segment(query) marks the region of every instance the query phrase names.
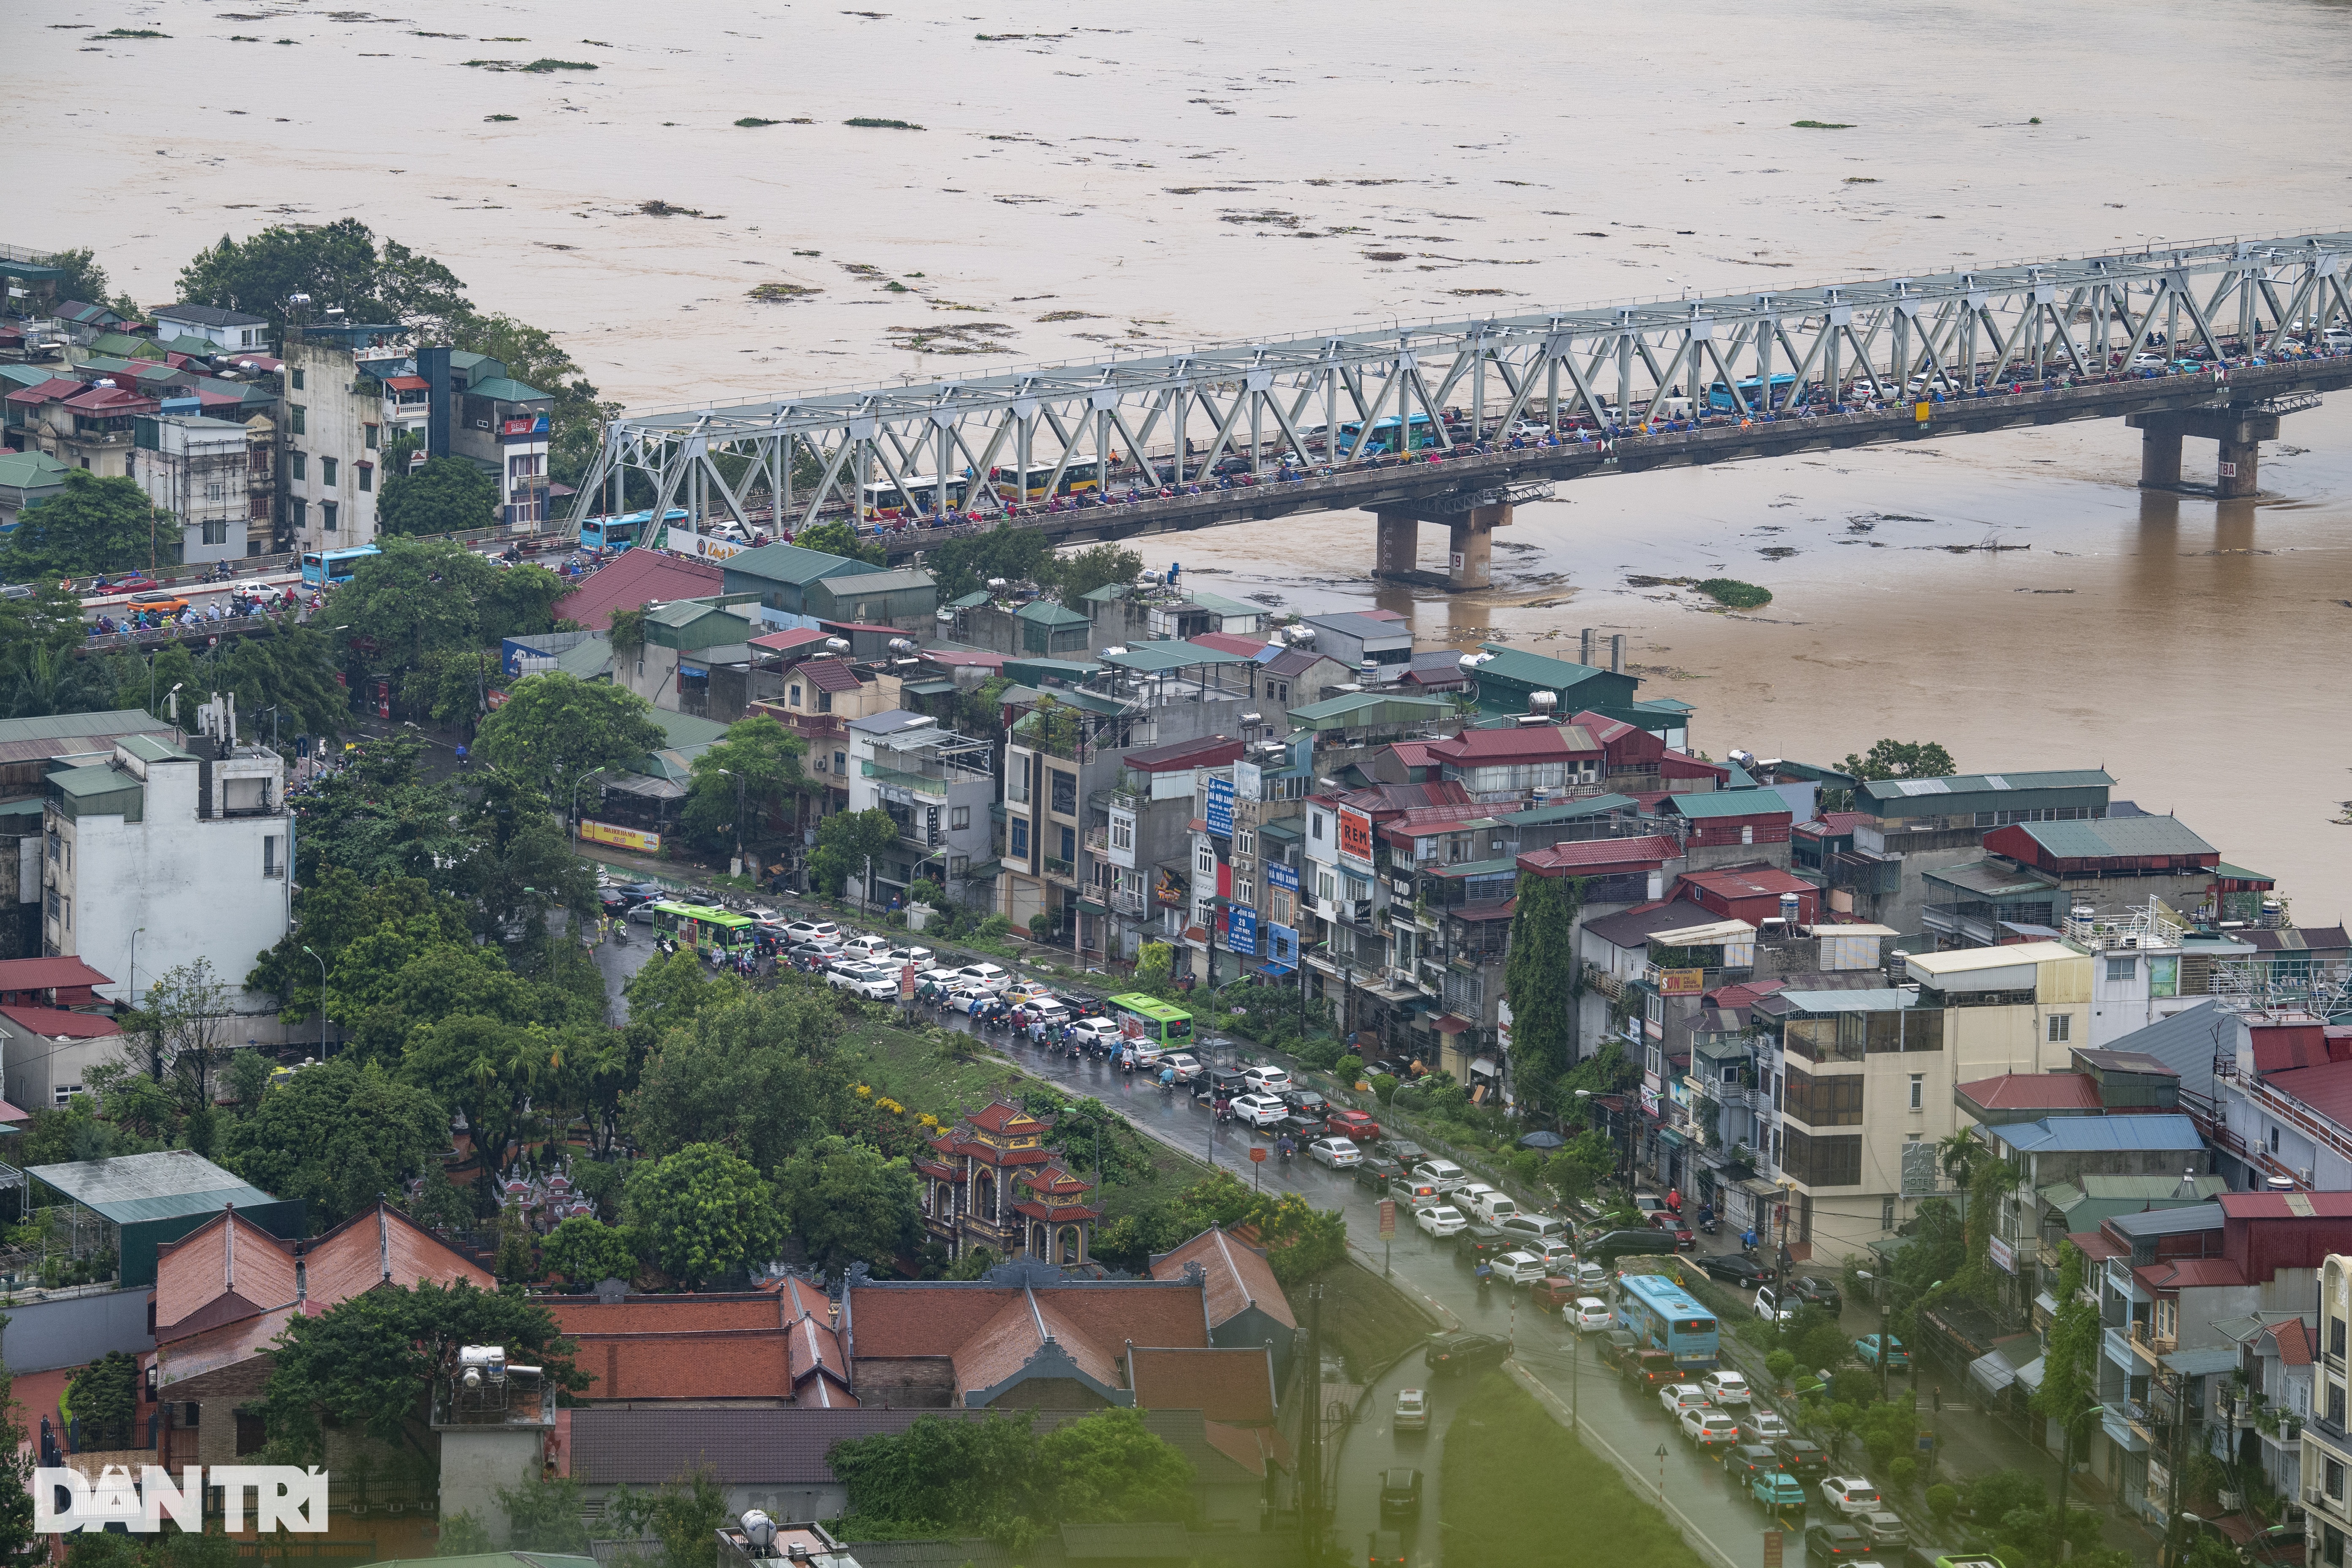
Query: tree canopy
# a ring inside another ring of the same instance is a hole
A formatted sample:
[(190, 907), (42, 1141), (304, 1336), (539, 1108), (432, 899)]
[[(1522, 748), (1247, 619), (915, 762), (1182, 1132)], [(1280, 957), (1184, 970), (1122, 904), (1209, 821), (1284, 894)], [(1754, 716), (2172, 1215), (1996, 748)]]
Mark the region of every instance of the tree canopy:
[(639, 1163), (629, 1173), (624, 1201), (632, 1222), (641, 1229), (650, 1254), (666, 1273), (689, 1288), (740, 1274), (774, 1260), (787, 1231), (772, 1188), (751, 1164), (718, 1144), (689, 1145), (662, 1160)]
[(158, 511), (137, 483), (125, 476), (100, 477), (86, 469), (68, 469), (61, 492), (24, 510), (15, 528), (0, 537), (0, 580), (17, 584), (37, 580), (118, 573), (146, 566), (158, 555), (158, 541), (170, 542), (173, 514)]
[(812, 882), (837, 898), (849, 878), (865, 878), (870, 858), (878, 858), (898, 842), (899, 826), (887, 810), (877, 806), (859, 812), (836, 812), (824, 817), (818, 825), (818, 842), (807, 863)]
[(755, 715), (735, 721), (722, 739), (694, 759), (682, 823), (688, 837), (709, 853), (726, 850), (738, 841), (738, 800), (744, 807), (739, 841), (754, 855), (797, 837), (798, 801), (815, 787), (803, 768), (807, 743), (772, 717)]
[(1948, 777), (1958, 772), (1950, 752), (1939, 743), (1880, 739), (1864, 755), (1847, 754), (1840, 769), (1864, 782), (1887, 779)]
[(814, 1261), (831, 1272), (856, 1260), (881, 1267), (901, 1253), (912, 1252), (919, 1239), (919, 1212), (916, 1180), (906, 1158), (888, 1159), (870, 1145), (833, 1135), (803, 1147), (784, 1163), (778, 1179), (780, 1201)]
[(427, 1092), (388, 1077), (379, 1066), (335, 1058), (303, 1068), (268, 1091), (252, 1112), (231, 1122), (224, 1142), (223, 1163), (251, 1183), (283, 1199), (302, 1199), (319, 1228), (330, 1227), (392, 1193), (449, 1143), (449, 1116)]
[(504, 637), (551, 630), (553, 603), (566, 591), (562, 578), (540, 566), (526, 564), (504, 568), (456, 542), (391, 538), (380, 541), (380, 554), (362, 559), (349, 581), (337, 590), (331, 610), (348, 642), (369, 645), (369, 668), (401, 674), (418, 667), (427, 653), (449, 647), (473, 651)]
[[(403, 325), (428, 320), (446, 321), (470, 311), (462, 283), (446, 266), (388, 238), (379, 244), (371, 228), (352, 217), (321, 225), (276, 225), (240, 241), (227, 235), (193, 257), (178, 275), (178, 300), (265, 316), (280, 329), (299, 312), (306, 321), (323, 321), (326, 310), (339, 307), (351, 322)], [(291, 303), (295, 295), (310, 296), (307, 307)]]
[(593, 770), (619, 764), (660, 748), (666, 740), (644, 699), (614, 683), (582, 681), (562, 672), (547, 672), (517, 681), (504, 704), (481, 724), (478, 750), (486, 760), (547, 792), (546, 799), (557, 811), (568, 811), (578, 780)]
[(1082, 611), (1087, 595), (1107, 585), (1133, 584), (1143, 572), (1143, 559), (1138, 552), (1116, 544), (1103, 543), (1083, 548), (1056, 560), (1053, 569), (1065, 606)]
[(395, 474), (384, 482), (377, 502), (380, 533), (405, 535), (436, 534), (492, 527), (498, 520), (499, 481), (467, 458), (450, 457), (431, 459), (413, 471)]
[(834, 521), (803, 529), (793, 536), (792, 542), (802, 547), (880, 565), (887, 562), (887, 551), (878, 541), (861, 538), (854, 526), (846, 521)]

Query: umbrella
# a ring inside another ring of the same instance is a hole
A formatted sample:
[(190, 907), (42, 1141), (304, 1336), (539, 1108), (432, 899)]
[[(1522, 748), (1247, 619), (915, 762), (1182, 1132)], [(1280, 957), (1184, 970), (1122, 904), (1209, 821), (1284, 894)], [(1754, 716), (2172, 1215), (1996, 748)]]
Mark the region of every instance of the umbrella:
[(1523, 1136), (1517, 1142), (1519, 1147), (1536, 1150), (1555, 1150), (1565, 1146), (1567, 1140), (1558, 1133), (1548, 1130), (1538, 1130)]

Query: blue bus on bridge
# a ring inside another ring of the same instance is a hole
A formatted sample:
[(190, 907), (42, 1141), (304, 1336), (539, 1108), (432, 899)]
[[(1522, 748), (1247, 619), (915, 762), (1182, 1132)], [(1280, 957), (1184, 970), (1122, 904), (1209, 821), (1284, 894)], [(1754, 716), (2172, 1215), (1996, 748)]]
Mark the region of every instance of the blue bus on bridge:
[(382, 552), (375, 545), (355, 547), (303, 553), (300, 559), (301, 580), (306, 587), (315, 590), (334, 586), (349, 581), (357, 566), (364, 559), (379, 555)]
[[(580, 544), (583, 549), (620, 551), (646, 543), (652, 531), (652, 509), (644, 510), (616, 517), (593, 517), (584, 520), (581, 525)], [(687, 521), (688, 513), (684, 508), (671, 508), (665, 514), (665, 522), (678, 523)]]
[[(1801, 393), (1792, 399), (1790, 394), (1797, 388), (1796, 376), (1787, 374), (1776, 374), (1770, 378), (1771, 398), (1773, 407), (1790, 407), (1806, 401)], [(1724, 381), (1718, 380), (1709, 385), (1707, 398), (1709, 409), (1718, 412), (1733, 412), (1736, 405)], [(1750, 410), (1760, 407), (1760, 384), (1759, 378), (1751, 376), (1738, 383), (1738, 391)]]
[(1677, 1366), (1694, 1373), (1715, 1368), (1719, 1357), (1719, 1321), (1675, 1279), (1658, 1275), (1633, 1275), (1620, 1278), (1613, 1312), (1617, 1326), (1630, 1331), (1644, 1346), (1672, 1352)]

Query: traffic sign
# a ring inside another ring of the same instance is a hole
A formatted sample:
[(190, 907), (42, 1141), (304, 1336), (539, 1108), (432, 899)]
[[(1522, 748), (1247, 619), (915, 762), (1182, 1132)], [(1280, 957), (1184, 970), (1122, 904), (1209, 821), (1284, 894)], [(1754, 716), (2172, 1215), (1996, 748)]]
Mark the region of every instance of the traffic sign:
[(1382, 1199), (1379, 1205), (1379, 1235), (1384, 1239), (1392, 1238), (1396, 1233), (1396, 1202), (1392, 1199)]
[(1782, 1568), (1784, 1545), (1784, 1531), (1770, 1529), (1763, 1533), (1764, 1552), (1762, 1568)]
[(1251, 1162), (1257, 1163), (1262, 1163), (1267, 1159), (1267, 1152), (1263, 1146), (1253, 1146), (1248, 1152)]

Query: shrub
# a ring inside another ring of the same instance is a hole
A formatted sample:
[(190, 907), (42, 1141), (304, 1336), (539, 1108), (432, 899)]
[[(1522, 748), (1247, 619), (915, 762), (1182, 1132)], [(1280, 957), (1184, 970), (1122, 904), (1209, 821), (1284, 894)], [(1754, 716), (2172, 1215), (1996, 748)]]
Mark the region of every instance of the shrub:
[(1379, 1073), (1372, 1076), (1370, 1080), (1375, 1096), (1382, 1106), (1391, 1105), (1399, 1082), (1393, 1075)]
[(1761, 586), (1728, 578), (1713, 578), (1701, 581), (1697, 585), (1698, 590), (1728, 607), (1736, 609), (1753, 609), (1769, 604), (1773, 597), (1771, 593)]
[(1033, 940), (1042, 942), (1049, 940), (1055, 932), (1057, 923), (1055, 917), (1041, 910), (1031, 917), (1027, 923)]
[(1785, 1383), (1796, 1366), (1796, 1359), (1789, 1350), (1773, 1350), (1765, 1360), (1768, 1372), (1776, 1381)]
[(897, 119), (861, 116), (848, 119), (844, 123), (851, 127), (866, 128), (886, 128), (920, 131), (926, 128), (920, 125)]
[(1940, 1524), (1948, 1523), (1959, 1502), (1959, 1493), (1953, 1485), (1940, 1483), (1927, 1488), (1925, 1500), (1930, 1511)]
[(1918, 1468), (1917, 1462), (1913, 1457), (1906, 1455), (1893, 1459), (1888, 1465), (1888, 1472), (1896, 1487), (1907, 1488), (1913, 1484), (1916, 1478)]
[(1351, 1085), (1360, 1080), (1363, 1065), (1361, 1057), (1352, 1052), (1339, 1056), (1333, 1064), (1332, 1070), (1343, 1082)]

